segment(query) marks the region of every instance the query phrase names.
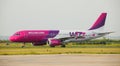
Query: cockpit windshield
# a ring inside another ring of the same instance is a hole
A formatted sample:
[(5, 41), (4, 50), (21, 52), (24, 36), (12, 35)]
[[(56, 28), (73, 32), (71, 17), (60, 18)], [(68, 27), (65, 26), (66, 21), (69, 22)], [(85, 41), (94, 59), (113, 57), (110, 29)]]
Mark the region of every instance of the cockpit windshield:
[(13, 35), (18, 36), (20, 35), (20, 33), (16, 33)]

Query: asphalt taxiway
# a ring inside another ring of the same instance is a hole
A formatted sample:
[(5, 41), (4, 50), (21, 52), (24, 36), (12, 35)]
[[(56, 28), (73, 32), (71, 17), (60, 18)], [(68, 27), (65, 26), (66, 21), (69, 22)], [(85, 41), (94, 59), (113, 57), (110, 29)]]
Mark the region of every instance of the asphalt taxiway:
[(120, 54), (73, 54), (75, 55), (71, 54), (73, 55), (66, 54), (68, 55), (62, 54), (58, 55), (60, 54), (56, 55), (1, 55), (0, 58), (0, 66), (120, 66)]

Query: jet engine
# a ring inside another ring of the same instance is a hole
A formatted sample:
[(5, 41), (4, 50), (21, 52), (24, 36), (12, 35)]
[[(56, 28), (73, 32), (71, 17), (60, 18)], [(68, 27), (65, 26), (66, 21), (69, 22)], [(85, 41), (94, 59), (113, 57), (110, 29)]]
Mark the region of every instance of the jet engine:
[(35, 46), (39, 46), (46, 45), (46, 42), (33, 42), (32, 44)]
[(61, 45), (61, 40), (57, 39), (48, 39), (48, 43), (50, 47), (54, 47), (60, 45)]

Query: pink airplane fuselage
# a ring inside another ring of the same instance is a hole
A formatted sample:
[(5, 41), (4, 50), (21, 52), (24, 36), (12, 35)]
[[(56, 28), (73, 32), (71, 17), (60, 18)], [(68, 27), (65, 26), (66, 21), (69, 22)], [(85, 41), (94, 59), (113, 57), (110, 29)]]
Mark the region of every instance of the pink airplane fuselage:
[(50, 38), (54, 38), (59, 32), (59, 30), (22, 30), (24, 31), (19, 31), (14, 34), (14, 35), (10, 37), (10, 40), (14, 42), (36, 42), (47, 41), (49, 37)]

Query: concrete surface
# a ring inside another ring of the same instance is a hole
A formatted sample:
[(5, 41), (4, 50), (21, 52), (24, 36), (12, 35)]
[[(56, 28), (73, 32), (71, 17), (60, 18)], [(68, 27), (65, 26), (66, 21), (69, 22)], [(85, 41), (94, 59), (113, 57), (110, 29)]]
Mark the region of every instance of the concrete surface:
[(0, 66), (120, 66), (120, 54), (84, 54), (68, 55), (63, 54), (59, 55), (13, 55), (3, 56), (5, 55), (0, 56)]

